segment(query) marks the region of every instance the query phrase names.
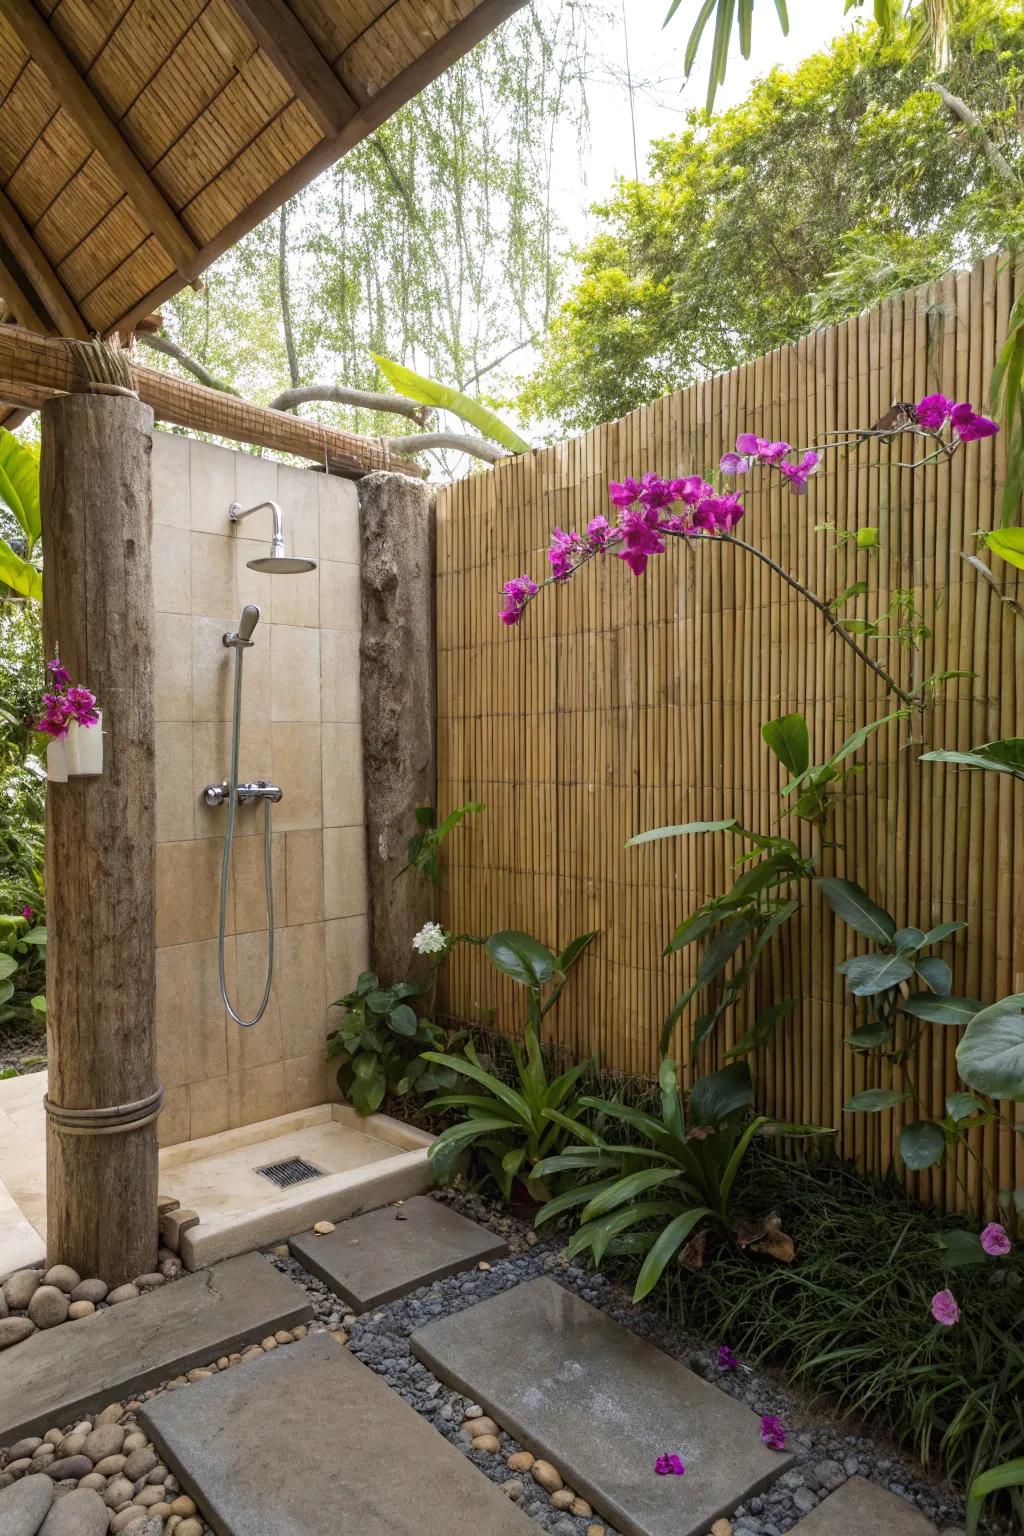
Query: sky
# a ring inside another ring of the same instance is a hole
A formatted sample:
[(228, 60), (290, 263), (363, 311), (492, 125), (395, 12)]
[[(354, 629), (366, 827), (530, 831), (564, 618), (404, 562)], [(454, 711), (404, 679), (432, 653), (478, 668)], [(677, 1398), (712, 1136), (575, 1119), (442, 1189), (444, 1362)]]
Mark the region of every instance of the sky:
[[(604, 196), (618, 176), (636, 175), (628, 82), (632, 76), (637, 165), (642, 177), (650, 141), (681, 129), (687, 109), (704, 105), (714, 24), (709, 24), (689, 81), (685, 82), (682, 61), (697, 0), (684, 0), (671, 23), (662, 29), (669, 0), (607, 0), (608, 20), (593, 31), (594, 74), (588, 90), (591, 121), (590, 138), (581, 155), (575, 143), (562, 144), (558, 169), (563, 218), (574, 241), (584, 240), (592, 228), (589, 205)], [(743, 100), (754, 80), (778, 64), (794, 65), (864, 17), (861, 11), (844, 18), (842, 0), (789, 0), (790, 32), (784, 38), (771, 0), (759, 0), (754, 8), (753, 43), (749, 62), (741, 57), (735, 32), (725, 84), (718, 89), (716, 110)], [(630, 69), (626, 72), (627, 44)]]

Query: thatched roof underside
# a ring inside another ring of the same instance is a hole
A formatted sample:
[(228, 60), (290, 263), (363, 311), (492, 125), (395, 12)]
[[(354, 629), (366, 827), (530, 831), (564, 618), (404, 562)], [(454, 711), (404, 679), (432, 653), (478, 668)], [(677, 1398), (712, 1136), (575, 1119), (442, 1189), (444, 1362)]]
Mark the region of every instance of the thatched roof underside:
[(73, 336), (128, 330), (321, 171), (334, 162), (522, 4), (524, 0), (34, 0), (0, 0), (0, 318), (46, 333)]

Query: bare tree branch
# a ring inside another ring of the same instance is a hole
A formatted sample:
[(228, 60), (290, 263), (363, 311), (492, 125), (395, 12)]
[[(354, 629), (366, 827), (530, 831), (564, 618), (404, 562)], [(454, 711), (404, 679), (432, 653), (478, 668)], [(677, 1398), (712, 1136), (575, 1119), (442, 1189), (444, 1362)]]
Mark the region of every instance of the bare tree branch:
[(299, 383), (299, 369), (293, 331), (289, 290), (287, 260), (287, 201), (280, 207), (279, 224), (278, 280), (285, 344), (291, 384), (294, 389)]
[(225, 381), (216, 377), (202, 364), (187, 354), (177, 343), (167, 336), (140, 332), (136, 333), (135, 339), (137, 343), (174, 359), (195, 376), (206, 387), (241, 397), (239, 391)]
[(491, 464), (509, 456), (507, 450), (496, 447), (482, 438), (476, 436), (444, 432), (430, 432), (397, 438), (382, 439), (393, 452), (410, 453), (431, 449), (450, 449), (469, 454)]
[(952, 94), (939, 81), (931, 81), (930, 86), (939, 96), (947, 110), (974, 133), (979, 138), (982, 150), (996, 178), (1010, 195), (1015, 203), (1020, 199), (1022, 189), (1020, 180), (989, 135), (980, 119), (962, 99)]
[(496, 358), (485, 364), (459, 386), (462, 391), (466, 391), (469, 387), (509, 358), (538, 340), (538, 333), (534, 333), (511, 348)]
[(299, 404), (316, 401), (328, 401), (407, 417), (424, 426), (431, 415), (431, 408), (403, 396), (385, 394), (326, 384), (313, 384), (283, 391), (268, 404), (270, 409), (287, 410)]

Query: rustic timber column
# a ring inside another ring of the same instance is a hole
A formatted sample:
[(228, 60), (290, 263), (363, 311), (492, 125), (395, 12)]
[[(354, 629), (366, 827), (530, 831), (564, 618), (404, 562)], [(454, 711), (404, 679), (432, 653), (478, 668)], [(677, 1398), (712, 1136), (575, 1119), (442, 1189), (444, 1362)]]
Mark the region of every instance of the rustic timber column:
[(388, 984), (423, 973), (427, 964), (412, 953), (411, 938), (433, 914), (433, 897), (427, 882), (417, 874), (402, 875), (408, 841), (416, 830), (415, 807), (436, 805), (437, 782), (435, 685), (434, 502), (428, 486), (401, 474), (378, 472), (359, 480), (361, 567), (361, 690), (364, 798), (369, 886), (370, 967)]
[[(49, 1057), (47, 1148), (48, 1259), (117, 1285), (155, 1267), (157, 1252), (157, 1142), (155, 1118), (140, 1121), (158, 1087), (155, 1075), (155, 800), (153, 666), (153, 600), (150, 554), (150, 408), (128, 395), (73, 394), (47, 402), (42, 409), (41, 501), (45, 562), (44, 635), (48, 659), (57, 648), (75, 683), (91, 687), (103, 712), (104, 766), (102, 775), (47, 786), (46, 875), (49, 937), (47, 978)], [(79, 1134), (82, 1124), (102, 1129), (118, 1109), (135, 1127), (102, 1134)], [(73, 1116), (72, 1111), (107, 1111), (104, 1117)]]

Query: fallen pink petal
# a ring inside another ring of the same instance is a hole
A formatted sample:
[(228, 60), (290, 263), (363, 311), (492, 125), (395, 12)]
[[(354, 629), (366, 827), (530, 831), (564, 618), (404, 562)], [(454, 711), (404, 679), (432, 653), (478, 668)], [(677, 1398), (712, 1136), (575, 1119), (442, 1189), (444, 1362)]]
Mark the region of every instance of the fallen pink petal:
[(674, 1453), (663, 1453), (657, 1457), (654, 1463), (654, 1470), (657, 1475), (662, 1476), (672, 1475), (677, 1476), (685, 1475), (685, 1467), (680, 1457)]
[(760, 1438), (767, 1447), (780, 1451), (786, 1448), (786, 1431), (779, 1417), (771, 1414), (761, 1416), (760, 1427)]

